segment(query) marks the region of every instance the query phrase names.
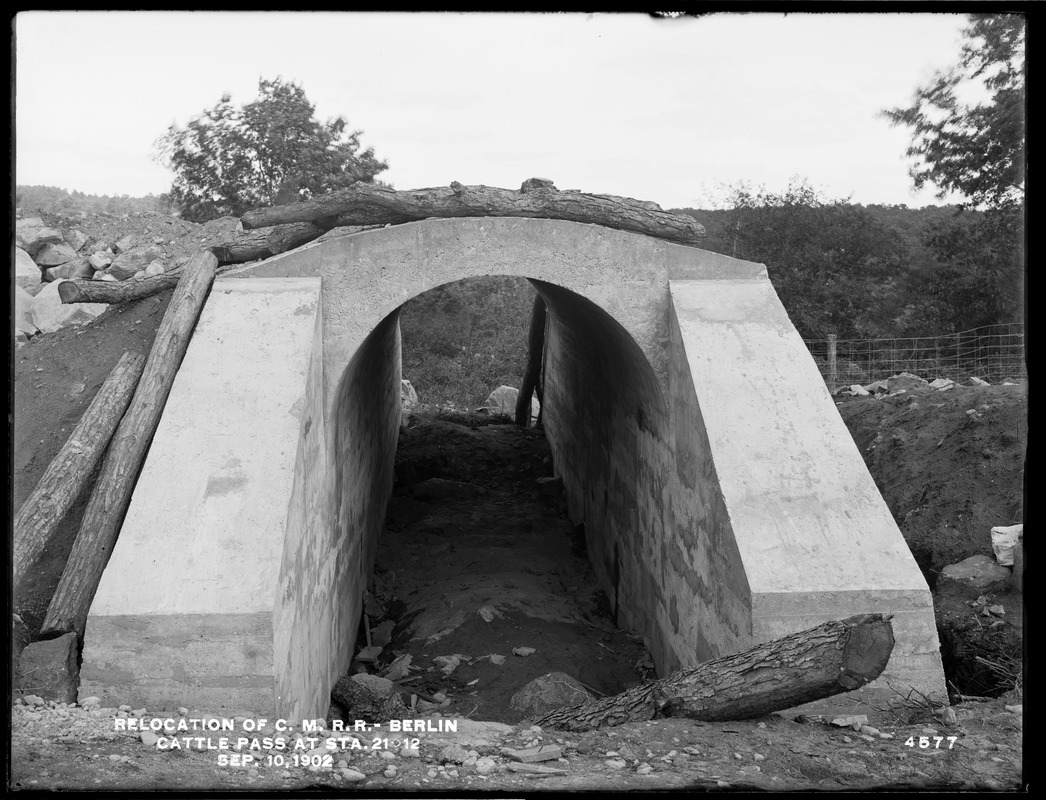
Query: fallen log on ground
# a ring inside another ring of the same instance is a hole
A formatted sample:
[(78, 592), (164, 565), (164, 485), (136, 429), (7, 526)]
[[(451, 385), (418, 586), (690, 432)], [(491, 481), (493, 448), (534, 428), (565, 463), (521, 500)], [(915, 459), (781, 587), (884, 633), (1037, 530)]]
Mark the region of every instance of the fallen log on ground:
[(556, 709), (537, 718), (533, 724), (573, 731), (581, 731), (668, 716), (707, 721), (726, 721), (753, 718), (859, 688), (879, 676), (889, 660), (895, 642), (889, 616), (869, 614), (831, 622), (760, 645), (734, 655), (715, 659), (601, 700), (567, 708)]
[(479, 185), (467, 186), (454, 182), (450, 186), (401, 191), (362, 182), (324, 196), (291, 204), (253, 210), (241, 215), (241, 224), (247, 229), (336, 217), (338, 225), (394, 224), (434, 217), (472, 217), (481, 216), (547, 218), (594, 224), (640, 233), (685, 244), (696, 244), (705, 237), (705, 229), (691, 216), (665, 212), (657, 204), (628, 198), (558, 190), (546, 179), (528, 179), (518, 191)]
[[(544, 337), (546, 314), (546, 305), (543, 297), (538, 293), (534, 299), (528, 335), (528, 345), (527, 362), (517, 399), (515, 411), (515, 424), (522, 427), (529, 427), (532, 408), (531, 398), (538, 384), (544, 348)], [(539, 403), (544, 399), (539, 397)]]
[(129, 403), (143, 371), (145, 356), (126, 351), (103, 383), (66, 442), (52, 461), (36, 486), (22, 504), (15, 518), (13, 552), (14, 581), (16, 586), (27, 569), (45, 549), (58, 526), (76, 500), (98, 463)]
[(63, 304), (80, 303), (105, 303), (109, 304), (126, 302), (151, 296), (176, 286), (180, 278), (180, 272), (165, 274), (140, 280), (110, 281), (87, 279), (64, 280), (59, 283), (58, 292)]
[(82, 639), (87, 616), (102, 573), (109, 559), (130, 500), (131, 494), (179, 367), (215, 275), (217, 260), (211, 251), (200, 251), (187, 263), (157, 332), (136, 391), (103, 459), (101, 469), (71, 552), (42, 626), (41, 635), (76, 632)]

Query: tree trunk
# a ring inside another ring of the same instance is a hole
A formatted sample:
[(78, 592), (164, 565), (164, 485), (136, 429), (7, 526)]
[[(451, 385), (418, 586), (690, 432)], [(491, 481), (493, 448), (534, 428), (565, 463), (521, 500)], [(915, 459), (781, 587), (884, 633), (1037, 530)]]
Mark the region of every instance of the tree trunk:
[(522, 427), (528, 427), (531, 419), (531, 397), (537, 386), (541, 370), (544, 341), (546, 310), (545, 301), (541, 295), (537, 294), (534, 300), (528, 335), (528, 353), (527, 364), (517, 398), (515, 413), (515, 423)]
[(620, 197), (559, 190), (543, 179), (530, 179), (517, 191), (485, 186), (465, 186), (456, 182), (447, 187), (400, 191), (363, 182), (312, 200), (246, 212), (241, 218), (242, 227), (249, 229), (337, 216), (339, 225), (393, 224), (433, 217), (468, 217), (483, 216), (561, 219), (622, 229), (686, 244), (695, 244), (705, 237), (705, 229), (690, 216), (665, 212), (657, 204)]
[(281, 224), (252, 231), (244, 231), (231, 240), (215, 245), (209, 248), (217, 257), (220, 264), (241, 263), (268, 258), (299, 246), (317, 238), (325, 232), (326, 229), (305, 221), (288, 224)]
[(753, 718), (859, 688), (879, 676), (889, 660), (894, 642), (890, 616), (868, 614), (830, 622), (750, 649), (738, 654), (712, 660), (626, 691), (618, 695), (571, 708), (555, 709), (536, 719), (534, 724), (576, 731), (671, 716), (707, 721), (723, 721)]
[(58, 292), (63, 304), (80, 303), (122, 303), (147, 297), (172, 288), (177, 285), (180, 277), (179, 273), (165, 274), (136, 281), (132, 280), (119, 281), (81, 280), (65, 280), (59, 283)]
[(27, 569), (45, 549), (58, 525), (75, 502), (102, 455), (128, 405), (142, 372), (146, 357), (140, 354), (125, 352), (100, 388), (67, 441), (52, 461), (32, 492), (24, 501), (14, 521), (13, 563), (15, 584), (19, 582)]
[(145, 455), (148, 449), (177, 372), (215, 275), (217, 260), (211, 251), (200, 251), (186, 265), (156, 335), (135, 394), (110, 444), (70, 555), (42, 626), (41, 634), (76, 632), (82, 639), (87, 616), (102, 573), (111, 554)]

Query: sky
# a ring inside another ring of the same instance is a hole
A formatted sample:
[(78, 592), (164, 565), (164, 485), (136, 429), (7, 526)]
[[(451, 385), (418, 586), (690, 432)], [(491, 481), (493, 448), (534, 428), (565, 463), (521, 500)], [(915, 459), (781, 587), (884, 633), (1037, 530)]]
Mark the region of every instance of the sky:
[(721, 208), (729, 188), (741, 183), (779, 193), (797, 176), (833, 200), (917, 206), (941, 204), (930, 187), (916, 193), (907, 171), (908, 130), (890, 126), (880, 110), (909, 104), (918, 86), (957, 60), (965, 17), (954, 13), (721, 13), (693, 18), (654, 19), (644, 14), (208, 12), (66, 12), (23, 12), (15, 17), (15, 175), (17, 184), (57, 186), (90, 194), (157, 195), (170, 189), (173, 173), (153, 160), (154, 144), (172, 124), (183, 125), (228, 93), (237, 105), (256, 98), (259, 79), (280, 77), (300, 83), (322, 120), (342, 115), (390, 169), (378, 176), (400, 190), (446, 185), (454, 181), (516, 189), (528, 177), (551, 178), (559, 188), (653, 200), (664, 208)]

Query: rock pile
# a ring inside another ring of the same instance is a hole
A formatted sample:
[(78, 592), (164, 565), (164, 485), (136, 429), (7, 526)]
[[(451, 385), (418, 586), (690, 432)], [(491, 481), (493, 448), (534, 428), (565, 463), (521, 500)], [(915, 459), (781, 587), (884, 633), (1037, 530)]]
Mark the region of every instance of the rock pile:
[[(853, 384), (835, 389), (833, 394), (843, 396), (861, 396), (892, 397), (903, 393), (934, 390), (939, 391), (947, 391), (959, 386), (986, 386), (990, 383), (978, 377), (969, 377), (961, 382), (946, 378), (938, 378), (931, 381), (907, 372), (903, 372), (865, 385)], [(1008, 380), (1002, 385), (1013, 385)]]

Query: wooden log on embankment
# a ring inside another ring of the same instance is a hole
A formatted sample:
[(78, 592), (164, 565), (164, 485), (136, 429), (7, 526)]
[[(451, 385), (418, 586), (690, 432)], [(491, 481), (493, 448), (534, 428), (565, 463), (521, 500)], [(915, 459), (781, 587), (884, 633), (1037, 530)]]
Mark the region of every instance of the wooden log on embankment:
[(895, 644), (889, 615), (869, 614), (831, 622), (760, 645), (734, 655), (712, 660), (610, 697), (569, 708), (556, 709), (537, 718), (533, 724), (573, 731), (585, 731), (600, 727), (671, 716), (706, 721), (727, 721), (754, 718), (859, 688), (882, 674)]
[(76, 631), (82, 640), (87, 616), (104, 568), (110, 557), (136, 481), (171, 388), (214, 278), (217, 265), (216, 256), (208, 250), (199, 252), (186, 264), (155, 338), (136, 390), (108, 448), (70, 555), (42, 626), (42, 637)]
[(126, 351), (103, 383), (66, 442), (54, 458), (33, 490), (22, 504), (15, 518), (13, 536), (13, 569), (15, 586), (19, 583), (26, 570), (46, 548), (58, 526), (83, 489), (102, 456), (127, 408), (143, 371), (145, 356)]

